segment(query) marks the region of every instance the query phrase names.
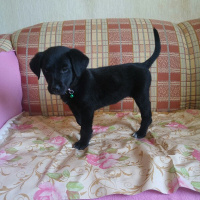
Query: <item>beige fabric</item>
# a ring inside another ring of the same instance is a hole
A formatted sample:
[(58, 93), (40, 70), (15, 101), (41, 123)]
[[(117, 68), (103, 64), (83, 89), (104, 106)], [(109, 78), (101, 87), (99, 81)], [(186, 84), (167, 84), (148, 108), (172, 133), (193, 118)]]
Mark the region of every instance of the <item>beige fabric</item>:
[(138, 140), (130, 136), (139, 128), (140, 118), (140, 114), (136, 113), (96, 113), (93, 127), (94, 135), (87, 150), (81, 151), (72, 148), (72, 144), (79, 139), (79, 127), (72, 116), (66, 117), (57, 117), (29, 116), (25, 113), (14, 120), (5, 137), (0, 146), (0, 199), (35, 199), (40, 200), (45, 197), (58, 200), (65, 199), (81, 199), (94, 198), (117, 193), (130, 195), (139, 193), (146, 190), (152, 189), (167, 194), (175, 192), (180, 187), (184, 187), (200, 192), (200, 110), (187, 110), (170, 113), (153, 113), (153, 123), (150, 127), (146, 138)]

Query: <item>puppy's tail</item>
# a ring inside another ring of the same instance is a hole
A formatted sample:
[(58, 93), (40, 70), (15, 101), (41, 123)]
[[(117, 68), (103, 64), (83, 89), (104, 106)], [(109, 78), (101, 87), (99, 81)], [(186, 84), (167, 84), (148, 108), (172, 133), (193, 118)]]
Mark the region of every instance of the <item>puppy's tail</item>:
[(156, 60), (160, 53), (161, 49), (160, 38), (157, 30), (155, 28), (153, 29), (155, 41), (155, 48), (154, 52), (150, 58), (143, 63), (145, 66), (145, 67), (149, 69), (154, 62)]

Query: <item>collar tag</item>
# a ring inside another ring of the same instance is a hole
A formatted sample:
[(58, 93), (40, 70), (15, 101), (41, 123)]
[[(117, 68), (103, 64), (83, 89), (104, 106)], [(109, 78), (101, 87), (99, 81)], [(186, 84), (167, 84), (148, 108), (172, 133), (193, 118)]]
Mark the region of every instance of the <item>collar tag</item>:
[[(70, 93), (70, 98), (74, 98), (74, 91), (69, 88), (68, 91), (69, 95)], [(67, 93), (67, 92), (66, 91), (66, 93)]]

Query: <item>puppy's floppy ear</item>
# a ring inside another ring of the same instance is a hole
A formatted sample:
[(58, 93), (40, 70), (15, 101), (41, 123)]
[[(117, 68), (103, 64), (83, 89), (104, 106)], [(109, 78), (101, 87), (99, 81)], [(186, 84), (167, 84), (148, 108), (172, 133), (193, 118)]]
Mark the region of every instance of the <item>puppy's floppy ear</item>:
[(37, 75), (38, 79), (40, 78), (41, 65), (41, 61), (43, 54), (43, 52), (40, 52), (38, 53), (34, 56), (30, 62), (30, 67), (33, 72)]
[(71, 62), (74, 70), (77, 77), (80, 77), (82, 73), (87, 67), (89, 62), (89, 58), (80, 51), (76, 49), (71, 49), (68, 53), (68, 54), (70, 57)]

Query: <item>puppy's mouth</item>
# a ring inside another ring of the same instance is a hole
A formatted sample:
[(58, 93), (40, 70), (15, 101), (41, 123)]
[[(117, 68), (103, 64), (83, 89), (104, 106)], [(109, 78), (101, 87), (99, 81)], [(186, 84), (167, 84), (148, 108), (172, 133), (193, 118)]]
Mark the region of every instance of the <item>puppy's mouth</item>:
[(51, 88), (50, 90), (48, 86), (48, 90), (50, 94), (57, 95), (64, 95), (66, 92), (66, 90), (55, 88)]
[(64, 95), (66, 93), (64, 92), (58, 92), (52, 91), (54, 92), (50, 92), (50, 94), (55, 95)]

